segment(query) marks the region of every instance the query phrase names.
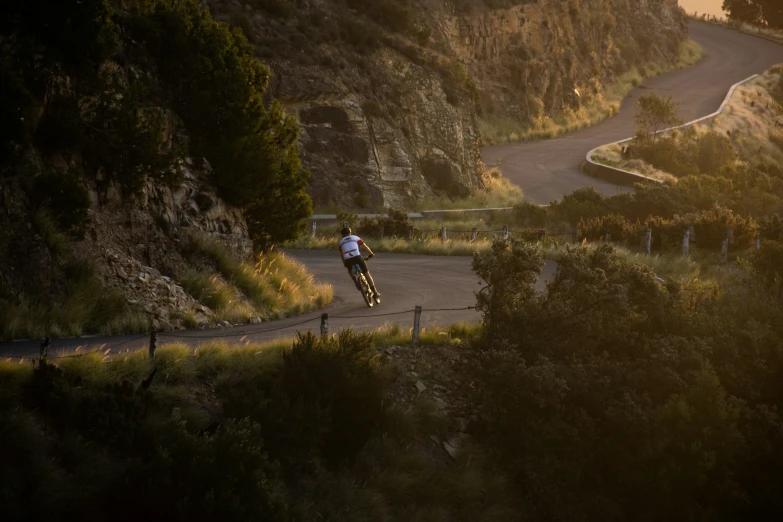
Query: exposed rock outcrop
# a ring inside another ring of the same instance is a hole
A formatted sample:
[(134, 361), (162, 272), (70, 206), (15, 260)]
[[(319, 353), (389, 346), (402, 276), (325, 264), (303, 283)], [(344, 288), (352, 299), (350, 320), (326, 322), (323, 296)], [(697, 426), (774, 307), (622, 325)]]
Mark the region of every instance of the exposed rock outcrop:
[(301, 123), (300, 149), (304, 166), (312, 172), (310, 192), (317, 206), (336, 204), (343, 208), (366, 209), (408, 205), (433, 194), (456, 196), (481, 186), (478, 118), (510, 118), (527, 124), (593, 103), (620, 73), (651, 60), (672, 60), (686, 35), (685, 21), (675, 0), (557, 0), (509, 1), (506, 8), (488, 9), (482, 0), (408, 0), (409, 19), (389, 18), (395, 9), (382, 9), (390, 0), (363, 3), (350, 0), (318, 0), (296, 3), (270, 2), (286, 8), (270, 9), (268, 3), (246, 5), (239, 0), (207, 0), (218, 17), (240, 26), (256, 45), (259, 56), (272, 70), (271, 92)]

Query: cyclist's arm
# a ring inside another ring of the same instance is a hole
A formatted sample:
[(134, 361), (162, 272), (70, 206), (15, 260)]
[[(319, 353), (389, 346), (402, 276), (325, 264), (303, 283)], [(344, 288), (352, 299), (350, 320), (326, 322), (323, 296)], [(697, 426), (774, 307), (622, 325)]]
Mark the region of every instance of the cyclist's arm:
[(362, 242), (360, 246), (360, 248), (362, 247), (371, 255), (369, 256), (374, 256), (374, 254), (368, 245), (364, 242)]

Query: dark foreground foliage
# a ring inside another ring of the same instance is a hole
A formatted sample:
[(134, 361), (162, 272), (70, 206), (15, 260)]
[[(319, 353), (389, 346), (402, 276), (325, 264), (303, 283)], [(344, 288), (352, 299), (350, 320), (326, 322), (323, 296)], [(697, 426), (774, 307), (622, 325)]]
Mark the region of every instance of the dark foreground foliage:
[[(783, 376), (783, 313), (778, 290), (770, 291), (760, 280), (730, 281), (722, 285), (659, 285), (648, 268), (623, 264), (608, 245), (595, 249), (573, 248), (563, 257), (545, 295), (536, 295), (530, 287), (542, 265), (537, 251), (514, 242), (496, 244), (491, 252), (475, 255), (474, 266), (487, 285), (478, 299), (486, 327), (480, 360), (475, 372), (480, 423), (476, 432), (480, 440), (494, 449), (500, 462), (515, 483), (529, 520), (774, 520), (783, 516), (783, 494), (777, 484), (783, 468), (783, 423), (780, 416), (783, 397), (779, 383)], [(770, 279), (769, 261), (779, 255), (774, 245), (758, 253), (756, 269)]]

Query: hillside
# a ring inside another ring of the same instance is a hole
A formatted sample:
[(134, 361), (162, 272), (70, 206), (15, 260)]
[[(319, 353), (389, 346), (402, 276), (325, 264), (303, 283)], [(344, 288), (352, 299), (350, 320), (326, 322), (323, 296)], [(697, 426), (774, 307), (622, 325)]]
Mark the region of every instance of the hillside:
[(270, 92), (301, 124), (299, 146), (303, 164), (312, 174), (309, 191), (316, 206), (336, 205), (353, 209), (377, 209), (389, 206), (405, 206), (432, 195), (462, 196), (479, 187), (479, 120), (490, 126), (509, 123), (528, 128), (545, 127), (553, 120), (587, 118), (587, 111), (606, 106), (605, 93), (621, 75), (636, 67), (643, 71), (651, 62), (674, 62), (686, 34), (684, 17), (674, 1), (656, 2), (644, 0), (560, 1), (409, 0), (403, 1), (326, 0), (307, 2), (280, 0), (257, 0), (245, 3), (234, 0), (208, 0), (214, 16), (238, 26), (253, 43), (256, 53), (271, 69)]
[(269, 74), (241, 35), (214, 21), (196, 0), (110, 2), (106, 0), (37, 0), (8, 7), (0, 21), (0, 112), (3, 121), (0, 136), (0, 337), (11, 338), (130, 332), (234, 323), (297, 312), (327, 302), (331, 291), (314, 285), (302, 268), (280, 257), (250, 257), (298, 234), (311, 208), (305, 191), (307, 172), (301, 168), (296, 149), (297, 126), (278, 104), (262, 102)]

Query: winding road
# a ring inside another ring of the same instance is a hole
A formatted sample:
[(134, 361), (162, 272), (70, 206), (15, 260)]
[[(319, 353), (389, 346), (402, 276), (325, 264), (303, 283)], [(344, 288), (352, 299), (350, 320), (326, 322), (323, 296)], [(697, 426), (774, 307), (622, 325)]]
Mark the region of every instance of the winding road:
[(632, 136), (634, 131), (633, 106), (639, 95), (654, 92), (662, 96), (672, 95), (673, 99), (680, 103), (680, 116), (687, 122), (709, 114), (717, 110), (732, 85), (783, 61), (783, 46), (771, 41), (707, 23), (691, 21), (689, 25), (690, 37), (704, 48), (705, 58), (694, 67), (651, 78), (633, 90), (623, 102), (617, 115), (598, 124), (554, 139), (483, 148), (482, 159), (488, 165), (494, 165), (502, 159), (502, 173), (521, 188), (526, 199), (533, 204), (547, 204), (580, 187), (591, 186), (608, 195), (633, 189), (617, 186), (588, 176), (579, 170), (588, 151), (596, 147)]
[[(587, 152), (597, 146), (629, 137), (633, 132), (633, 102), (639, 94), (652, 91), (665, 95), (671, 94), (681, 105), (681, 116), (688, 121), (710, 113), (718, 108), (730, 86), (783, 60), (783, 45), (701, 22), (690, 22), (691, 38), (704, 47), (706, 57), (697, 66), (648, 80), (625, 100), (618, 115), (595, 126), (551, 140), (486, 148), (482, 155), (487, 164), (494, 164), (502, 158), (503, 173), (521, 187), (530, 202), (542, 204), (558, 199), (577, 188), (591, 185), (608, 194), (626, 190), (581, 174), (579, 167)], [(371, 261), (371, 270), (383, 295), (381, 305), (370, 309), (366, 308), (333, 251), (290, 251), (290, 255), (307, 265), (319, 281), (331, 283), (335, 290), (334, 302), (323, 310), (297, 317), (256, 325), (213, 330), (191, 331), (160, 335), (159, 344), (175, 341), (197, 346), (208, 338), (220, 337), (229, 342), (263, 341), (292, 336), (297, 331), (318, 330), (321, 312), (329, 313), (330, 332), (345, 327), (377, 328), (387, 323), (398, 324), (406, 330), (412, 326), (414, 306), (423, 306), (422, 327), (477, 320), (477, 312), (465, 308), (474, 304), (478, 280), (470, 270), (470, 257), (439, 257), (398, 254), (380, 254)], [(85, 351), (100, 347), (114, 351), (143, 348), (148, 344), (148, 336), (115, 336), (52, 340), (50, 355), (70, 353), (78, 347)], [(38, 355), (39, 349), (37, 340), (0, 344), (0, 355), (27, 357)], [(554, 263), (547, 263), (538, 285), (539, 290), (554, 271)]]
[[(423, 307), (421, 328), (450, 324), (461, 321), (476, 321), (480, 318), (476, 311), (466, 308), (475, 304), (474, 292), (479, 289), (478, 278), (471, 272), (471, 258), (466, 256), (442, 257), (379, 253), (368, 263), (382, 297), (382, 305), (368, 308), (355, 288), (345, 269), (341, 267), (336, 251), (310, 250), (286, 251), (292, 257), (306, 264), (317, 280), (332, 284), (334, 291), (334, 301), (325, 309), (293, 318), (246, 326), (159, 334), (159, 345), (169, 342), (180, 342), (195, 346), (212, 338), (220, 338), (230, 343), (267, 341), (294, 336), (297, 331), (319, 331), (321, 313), (328, 313), (330, 333), (346, 327), (374, 329), (387, 324), (397, 324), (407, 331), (413, 324), (413, 308), (418, 305)], [(52, 340), (49, 350), (50, 357), (67, 354), (80, 347), (80, 352), (96, 349), (133, 350), (148, 346), (149, 336), (129, 336), (96, 337)], [(20, 341), (0, 344), (0, 355), (20, 357), (38, 356), (39, 341)], [(554, 272), (554, 263), (547, 262), (537, 289), (543, 290), (545, 282)]]

